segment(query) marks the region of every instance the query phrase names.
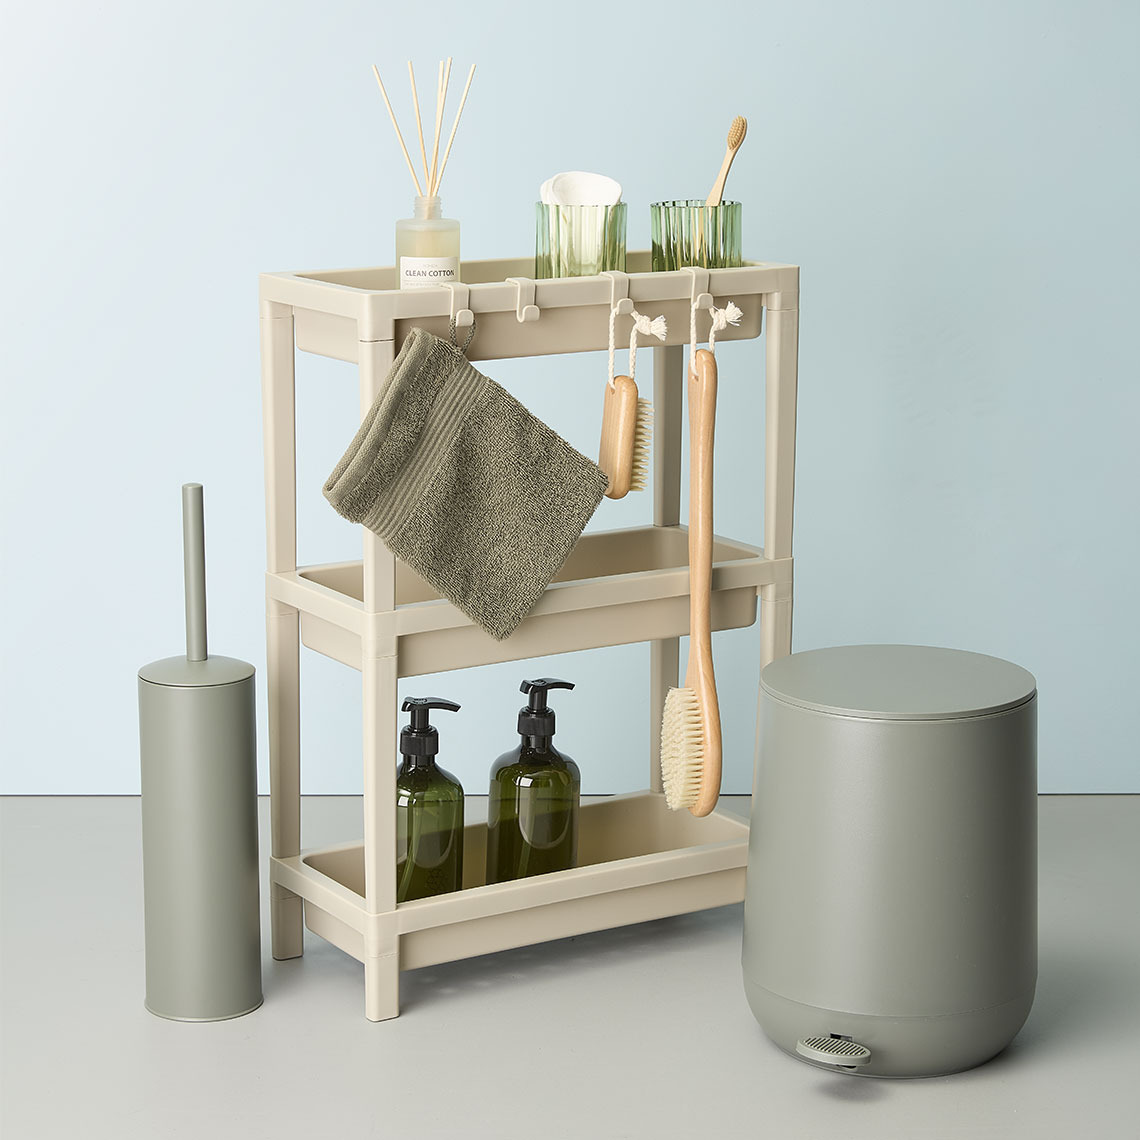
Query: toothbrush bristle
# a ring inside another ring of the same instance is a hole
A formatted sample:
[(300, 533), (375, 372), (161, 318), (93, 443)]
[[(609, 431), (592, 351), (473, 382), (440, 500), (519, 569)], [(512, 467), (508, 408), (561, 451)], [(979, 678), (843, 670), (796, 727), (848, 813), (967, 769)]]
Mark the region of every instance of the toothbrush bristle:
[(741, 116), (736, 116), (733, 120), (727, 136), (727, 144), (729, 148), (734, 150), (738, 148), (744, 140), (747, 129), (747, 121), (745, 117)]
[(700, 797), (704, 743), (698, 694), (693, 688), (672, 688), (667, 694), (663, 711), (660, 750), (660, 759), (664, 791), (668, 807), (674, 811), (694, 806)]

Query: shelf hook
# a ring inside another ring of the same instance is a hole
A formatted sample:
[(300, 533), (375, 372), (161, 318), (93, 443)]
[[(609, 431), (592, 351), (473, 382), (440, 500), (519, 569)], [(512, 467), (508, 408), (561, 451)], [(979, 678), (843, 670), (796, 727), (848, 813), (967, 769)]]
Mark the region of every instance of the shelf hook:
[(709, 290), (710, 273), (708, 269), (703, 267), (684, 267), (684, 271), (690, 274), (692, 279), (691, 292), (691, 308), (702, 310), (708, 310), (713, 308), (713, 298)]
[(449, 315), (451, 320), (457, 328), (465, 328), (474, 325), (474, 315), (469, 306), (470, 302), (470, 288), (466, 284), (458, 283), (448, 283), (444, 286), (450, 291), (450, 306)]
[(633, 302), (629, 295), (630, 287), (630, 279), (627, 273), (620, 271), (604, 271), (599, 275), (611, 278), (611, 298), (610, 302), (611, 310), (620, 316), (629, 315), (633, 310)]
[(517, 319), (521, 323), (539, 320), (540, 312), (535, 303), (536, 286), (533, 279), (522, 277), (507, 277), (506, 281), (515, 284), (517, 293), (516, 306)]

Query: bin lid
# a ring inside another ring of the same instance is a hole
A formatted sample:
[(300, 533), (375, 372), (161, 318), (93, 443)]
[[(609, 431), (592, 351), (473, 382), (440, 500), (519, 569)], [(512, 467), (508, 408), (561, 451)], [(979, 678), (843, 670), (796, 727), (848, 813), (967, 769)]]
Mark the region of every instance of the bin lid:
[(972, 652), (925, 646), (901, 645), (859, 645), (818, 649), (798, 653), (771, 662), (760, 673), (763, 690), (781, 701), (822, 712), (864, 718), (902, 720), (927, 720), (975, 717), (1011, 709), (1032, 699), (1036, 693), (1036, 679), (1027, 670), (999, 658)]

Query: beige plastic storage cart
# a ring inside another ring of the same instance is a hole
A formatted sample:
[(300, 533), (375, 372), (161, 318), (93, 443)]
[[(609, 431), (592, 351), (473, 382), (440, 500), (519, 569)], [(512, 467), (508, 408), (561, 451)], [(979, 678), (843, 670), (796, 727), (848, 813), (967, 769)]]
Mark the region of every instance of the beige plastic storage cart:
[[(667, 810), (661, 790), (657, 751), (662, 708), (668, 688), (678, 683), (678, 639), (689, 627), (687, 536), (679, 521), (684, 357), (692, 301), (739, 304), (744, 320), (717, 336), (720, 341), (758, 337), (767, 311), (763, 548), (720, 537), (714, 547), (712, 628), (751, 626), (761, 602), (762, 664), (790, 652), (792, 604), (792, 527), (798, 315), (798, 267), (750, 262), (738, 268), (651, 273), (648, 252), (631, 252), (628, 273), (533, 282), (530, 258), (463, 263), (463, 285), (400, 292), (393, 267), (261, 276), (261, 336), (268, 542), (267, 617), (272, 836), (271, 889), (273, 954), (278, 960), (301, 956), (303, 924), (365, 964), (365, 1015), (377, 1021), (398, 1015), (399, 971), (502, 949), (741, 901), (744, 893), (748, 824), (718, 812), (700, 820)], [(477, 360), (607, 349), (610, 305), (627, 295), (639, 310), (668, 317), (669, 340), (654, 350), (653, 526), (586, 534), (529, 616), (507, 641), (496, 642), (394, 558), (379, 539), (364, 529), (362, 562), (296, 566), (295, 350), (358, 364), (361, 413), (370, 407), (409, 329), (418, 325), (446, 337), (450, 319), (479, 325), (467, 356)], [(396, 905), (395, 784), (399, 677), (643, 640), (650, 642), (649, 790), (582, 806), (577, 869), (501, 884), (484, 884), (485, 825), (466, 827), (463, 891)], [(299, 643), (362, 671), (363, 691), (364, 841), (318, 850), (300, 849)]]

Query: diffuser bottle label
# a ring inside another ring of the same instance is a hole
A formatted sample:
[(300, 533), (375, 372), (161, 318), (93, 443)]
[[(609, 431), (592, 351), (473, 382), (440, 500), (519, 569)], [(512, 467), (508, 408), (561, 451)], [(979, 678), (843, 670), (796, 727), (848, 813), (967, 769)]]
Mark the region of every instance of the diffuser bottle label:
[(400, 261), (400, 287), (404, 289), (423, 288), (458, 282), (459, 259), (455, 257), (429, 257), (401, 256)]

